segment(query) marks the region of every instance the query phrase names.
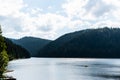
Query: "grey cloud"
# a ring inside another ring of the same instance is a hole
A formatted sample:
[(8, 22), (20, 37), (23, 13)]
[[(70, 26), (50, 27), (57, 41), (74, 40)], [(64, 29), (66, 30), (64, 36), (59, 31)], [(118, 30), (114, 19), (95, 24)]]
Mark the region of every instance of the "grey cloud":
[[(107, 12), (110, 12), (113, 8), (113, 6), (111, 5), (106, 4), (106, 3), (101, 0), (89, 0), (86, 6), (85, 7), (86, 11), (88, 12), (92, 12), (93, 15), (97, 17), (99, 17), (103, 15)], [(92, 11), (93, 8), (97, 8), (96, 9)]]
[(88, 0), (87, 4), (83, 7), (87, 10), (86, 11), (90, 12), (88, 11), (92, 11), (91, 10), (98, 2), (99, 1), (101, 0), (91, 0), (93, 1), (89, 0)]
[(0, 16), (0, 21), (4, 21), (6, 18), (5, 16)]
[[(9, 28), (10, 30), (10, 28), (16, 31), (17, 32), (22, 32), (23, 31), (21, 25), (21, 23), (19, 19), (10, 17), (0, 17), (0, 20), (3, 25), (5, 25), (5, 27), (10, 27)], [(6, 28), (6, 29), (7, 29), (8, 28)]]
[(53, 27), (52, 29), (52, 25), (48, 24), (44, 26), (40, 26), (38, 29), (41, 31), (46, 32), (52, 31)]
[(110, 12), (111, 11), (113, 7), (109, 5), (107, 5), (103, 3), (103, 5), (101, 2), (101, 6), (99, 6), (97, 10), (92, 13), (97, 17), (104, 15), (106, 12)]
[(14, 29), (15, 31), (19, 32), (23, 32), (22, 28), (19, 26), (15, 26)]

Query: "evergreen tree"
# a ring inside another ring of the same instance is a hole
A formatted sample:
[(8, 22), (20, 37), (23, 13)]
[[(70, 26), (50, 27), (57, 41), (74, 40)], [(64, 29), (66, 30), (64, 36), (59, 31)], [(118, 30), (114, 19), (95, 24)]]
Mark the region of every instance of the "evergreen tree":
[(1, 78), (3, 74), (6, 69), (6, 67), (8, 63), (9, 60), (8, 57), (6, 50), (6, 47), (3, 36), (2, 37), (2, 33), (1, 26), (0, 27), (0, 76)]

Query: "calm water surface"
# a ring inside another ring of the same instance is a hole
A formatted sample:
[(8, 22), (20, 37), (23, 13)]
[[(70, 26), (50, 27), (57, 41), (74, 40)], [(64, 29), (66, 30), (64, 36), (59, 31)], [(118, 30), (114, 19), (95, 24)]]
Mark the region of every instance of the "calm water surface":
[(7, 75), (12, 76), (16, 78), (18, 79), (16, 80), (120, 80), (120, 59), (86, 59), (76, 58), (78, 59), (70, 58), (66, 58), (68, 59), (62, 58), (31, 58), (29, 59), (24, 59), (12, 61), (9, 64), (8, 69), (13, 70), (15, 71), (8, 73), (7, 74)]

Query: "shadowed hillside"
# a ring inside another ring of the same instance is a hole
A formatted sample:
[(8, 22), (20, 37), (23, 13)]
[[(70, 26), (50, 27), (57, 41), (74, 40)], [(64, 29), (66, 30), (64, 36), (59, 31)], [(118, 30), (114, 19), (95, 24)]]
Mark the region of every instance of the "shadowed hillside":
[(13, 42), (23, 47), (30, 52), (30, 53), (32, 57), (35, 56), (36, 56), (36, 55), (41, 48), (42, 48), (50, 42), (52, 41), (44, 39), (43, 39), (31, 37), (24, 37), (22, 38), (17, 40), (13, 39), (12, 40)]
[(9, 56), (10, 61), (11, 60), (14, 59), (25, 58), (29, 58), (30, 56), (30, 54), (27, 50), (20, 46), (15, 44), (10, 40), (6, 38), (5, 39), (5, 40), (7, 48), (7, 52)]
[(89, 58), (120, 58), (120, 29), (118, 28), (109, 28), (105, 27), (105, 28), (94, 29), (90, 29), (82, 30), (80, 31), (67, 34), (64, 35), (54, 41), (53, 41), (46, 46), (42, 49), (39, 52), (38, 56), (41, 57), (72, 57)]

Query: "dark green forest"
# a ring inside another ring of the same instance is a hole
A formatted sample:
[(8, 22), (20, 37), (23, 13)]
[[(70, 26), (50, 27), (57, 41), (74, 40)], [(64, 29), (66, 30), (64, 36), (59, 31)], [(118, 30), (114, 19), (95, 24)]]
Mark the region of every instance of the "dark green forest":
[(51, 43), (51, 40), (41, 39), (42, 38), (28, 37), (24, 37), (20, 39), (11, 39), (13, 43), (14, 43), (21, 46), (27, 50), (28, 52), (29, 50), (29, 54), (30, 53), (32, 57), (35, 57), (40, 49), (47, 45), (50, 41)]
[(19, 45), (18, 45), (14, 43), (10, 40), (6, 38), (5, 39), (6, 44), (7, 48), (8, 49), (6, 49), (10, 60), (22, 58), (30, 58), (30, 53), (25, 49)]
[(5, 43), (4, 38), (2, 35), (1, 26), (0, 27), (0, 77), (2, 77), (4, 72), (5, 72), (6, 68), (6, 67), (8, 64), (9, 59), (7, 54), (6, 47)]
[(72, 57), (77, 58), (75, 57), (80, 58), (120, 58), (120, 29), (118, 28), (109, 28), (105, 27), (105, 28), (92, 29), (88, 29), (75, 32), (67, 34), (64, 35), (54, 41), (51, 42), (39, 51), (38, 56), (41, 57)]

